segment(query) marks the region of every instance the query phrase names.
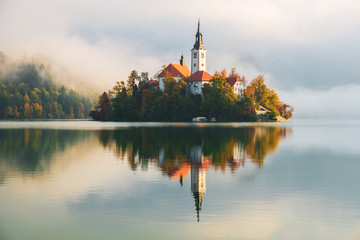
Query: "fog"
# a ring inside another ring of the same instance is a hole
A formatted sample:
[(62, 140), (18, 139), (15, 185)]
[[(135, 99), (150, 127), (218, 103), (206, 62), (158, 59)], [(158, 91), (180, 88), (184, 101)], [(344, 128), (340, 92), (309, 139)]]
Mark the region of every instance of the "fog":
[(205, 47), (208, 52), (208, 72), (213, 74), (215, 70), (236, 68), (248, 81), (260, 74), (264, 75), (267, 84), (278, 91), (281, 99), (295, 107), (295, 117), (344, 117), (350, 112), (353, 118), (360, 117), (360, 111), (354, 111), (354, 104), (358, 99), (360, 69), (357, 65), (357, 59), (360, 54), (360, 17), (358, 13), (360, 2), (353, 0), (296, 0), (292, 1), (280, 0), (241, 0), (208, 0), (175, 2), (162, 0), (147, 1), (143, 0), (123, 1), (88, 1), (2, 0), (0, 4), (0, 50), (13, 59), (46, 59), (50, 64), (59, 81), (63, 81), (71, 87), (82, 88), (88, 86), (96, 91), (101, 92), (112, 87), (116, 81), (126, 80), (131, 70), (148, 71), (152, 77), (165, 63), (178, 62), (182, 53), (188, 66), (190, 61), (190, 50), (194, 43), (198, 17), (200, 18)]
[(301, 118), (310, 119), (314, 118), (317, 119), (339, 119), (358, 120), (360, 116), (358, 103), (360, 103), (360, 84), (344, 85), (335, 87), (325, 90), (313, 90), (301, 88), (290, 91), (279, 91), (278, 93), (282, 100), (295, 106), (294, 117), (293, 115), (294, 120)]

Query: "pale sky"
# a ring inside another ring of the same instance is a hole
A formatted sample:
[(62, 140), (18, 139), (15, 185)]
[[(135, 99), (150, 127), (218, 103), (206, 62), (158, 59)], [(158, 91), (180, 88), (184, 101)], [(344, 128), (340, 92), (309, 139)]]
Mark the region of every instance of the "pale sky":
[(233, 0), (166, 1), (162, 0), (102, 1), (64, 0), (58, 1), (32, 0), (0, 0), (0, 50), (13, 59), (46, 57), (50, 60), (55, 69), (66, 69), (73, 78), (95, 87), (100, 92), (113, 86), (116, 81), (126, 80), (131, 70), (148, 71), (152, 77), (163, 64), (177, 63), (183, 53), (188, 66), (190, 61), (190, 51), (194, 44), (198, 18), (200, 18), (205, 47), (207, 51), (208, 73), (213, 74), (215, 70), (236, 68), (249, 81), (258, 75), (263, 74), (269, 87), (276, 89), (282, 100), (295, 107), (295, 117), (347, 117), (351, 110), (351, 117), (360, 117), (359, 107), (354, 109), (354, 102), (360, 101), (360, 72), (358, 60), (360, 53), (360, 2), (356, 0)]

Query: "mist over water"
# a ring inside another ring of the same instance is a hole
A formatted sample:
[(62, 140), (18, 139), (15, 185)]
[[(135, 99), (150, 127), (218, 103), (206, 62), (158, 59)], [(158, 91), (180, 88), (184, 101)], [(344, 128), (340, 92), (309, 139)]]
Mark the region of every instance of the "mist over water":
[(360, 112), (356, 110), (359, 108), (355, 104), (360, 101), (360, 97), (358, 93), (360, 89), (360, 85), (357, 84), (347, 85), (336, 86), (329, 89), (321, 90), (316, 90), (300, 88), (292, 91), (279, 91), (279, 95), (281, 99), (292, 104), (294, 107), (294, 120), (303, 118), (308, 119), (332, 119), (355, 120), (360, 118)]

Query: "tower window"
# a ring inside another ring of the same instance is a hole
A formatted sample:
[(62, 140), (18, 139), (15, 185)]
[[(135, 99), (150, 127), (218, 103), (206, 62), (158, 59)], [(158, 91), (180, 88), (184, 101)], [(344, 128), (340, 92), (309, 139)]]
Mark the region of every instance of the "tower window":
[(202, 67), (204, 67), (204, 64), (201, 64)]
[(196, 67), (196, 63), (194, 63), (194, 67)]
[(204, 53), (201, 53), (201, 58), (204, 58)]
[(197, 52), (194, 52), (194, 58), (197, 58)]

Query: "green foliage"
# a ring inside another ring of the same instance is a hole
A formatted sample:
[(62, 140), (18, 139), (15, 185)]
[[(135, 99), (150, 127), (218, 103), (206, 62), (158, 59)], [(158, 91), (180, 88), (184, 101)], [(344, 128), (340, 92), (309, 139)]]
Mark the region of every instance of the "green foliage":
[(93, 101), (89, 98), (81, 96), (74, 90), (69, 91), (63, 86), (59, 88), (53, 83), (50, 75), (45, 69), (43, 65), (29, 64), (24, 64), (19, 66), (15, 74), (6, 74), (0, 76), (0, 119), (58, 119), (60, 118), (79, 119), (87, 117), (91, 107), (93, 107)]
[(108, 120), (110, 119), (111, 103), (108, 95), (105, 91), (99, 98), (98, 104), (97, 107), (97, 111), (91, 111), (90, 114), (91, 117), (96, 120)]
[(243, 120), (243, 114), (241, 110), (237, 104), (238, 100), (233, 90), (227, 82), (225, 78), (225, 74), (218, 74), (213, 76), (213, 78), (209, 84), (205, 84), (203, 88), (203, 94), (204, 98), (201, 105), (201, 111), (203, 115), (209, 118), (213, 118), (214, 117), (220, 121), (239, 121)]
[[(161, 92), (159, 88), (152, 85), (147, 77), (143, 77), (139, 80), (139, 84), (132, 84), (138, 73), (135, 70), (131, 72), (127, 86), (122, 82), (117, 82), (113, 88), (107, 95), (108, 100), (104, 101), (106, 93), (99, 97), (98, 105), (94, 111), (90, 114), (95, 120), (110, 121), (190, 121), (195, 117), (199, 116), (214, 117), (221, 121), (235, 121), (254, 120), (248, 117), (244, 108), (239, 107), (239, 100), (225, 79), (225, 74), (223, 71), (220, 75), (215, 75), (210, 84), (204, 86), (203, 90), (204, 96), (190, 94), (186, 82), (183, 80), (177, 81), (167, 73), (164, 79), (164, 92)], [(102, 107), (105, 103), (106, 108)]]
[(133, 70), (130, 74), (128, 78), (128, 80), (127, 84), (130, 89), (131, 89), (135, 86), (136, 82), (140, 80), (142, 78), (137, 74), (139, 73), (135, 70)]
[[(286, 118), (290, 118), (293, 110), (290, 106), (280, 102), (278, 96), (274, 90), (268, 89), (264, 83), (264, 78), (260, 76), (251, 82), (240, 97), (236, 96), (233, 89), (226, 80), (226, 71), (216, 72), (211, 81), (202, 87), (202, 95), (194, 95), (189, 93), (187, 83), (183, 80), (177, 81), (168, 73), (165, 74), (164, 83), (164, 89), (163, 93), (159, 88), (152, 85), (147, 77), (138, 77), (137, 71), (133, 70), (130, 75), (127, 86), (122, 82), (118, 82), (108, 94), (104, 92), (99, 98), (99, 102), (95, 110), (90, 113), (94, 120), (109, 121), (191, 121), (193, 117), (204, 116), (209, 119), (215, 118), (219, 121), (256, 121), (255, 109), (262, 105), (266, 106), (271, 110), (271, 114), (275, 117), (280, 114)], [(234, 69), (231, 76), (237, 76)], [(142, 72), (142, 76), (147, 75)], [(139, 82), (135, 85), (135, 80)]]
[[(99, 139), (102, 145), (114, 150), (115, 155), (122, 159), (127, 160), (132, 170), (141, 169), (147, 169), (152, 159), (162, 159), (158, 164), (165, 173), (169, 173), (181, 163), (187, 163), (197, 159), (193, 153), (194, 149), (201, 149), (201, 155), (206, 159), (210, 160), (212, 165), (216, 168), (224, 170), (229, 166), (233, 170), (240, 165), (234, 159), (245, 161), (245, 154), (259, 167), (263, 166), (264, 160), (268, 154), (276, 150), (280, 141), (286, 137), (290, 133), (286, 128), (278, 127), (265, 127), (260, 129), (255, 127), (239, 128), (231, 128), (227, 127), (217, 128), (160, 127), (142, 127), (140, 128), (128, 128), (119, 130), (109, 131), (103, 130), (99, 132)], [(162, 149), (162, 157), (159, 156), (159, 149)], [(234, 155), (237, 151), (238, 155)]]
[(0, 129), (0, 162), (3, 166), (16, 167), (24, 173), (33, 174), (34, 172), (48, 170), (51, 164), (51, 160), (56, 152), (63, 151), (69, 147), (71, 147), (78, 142), (88, 138), (90, 134), (90, 131), (68, 130), (57, 130), (27, 129)]
[(54, 155), (87, 140), (96, 138), (100, 144), (110, 150), (123, 161), (127, 161), (132, 170), (147, 169), (151, 163), (155, 163), (164, 173), (169, 174), (181, 163), (189, 163), (201, 155), (194, 155), (194, 151), (199, 150), (205, 161), (209, 161), (214, 168), (224, 170), (228, 167), (234, 170), (238, 167), (240, 162), (245, 163), (245, 156), (261, 168), (267, 155), (273, 152), (277, 149), (279, 142), (291, 133), (289, 129), (271, 126), (260, 129), (256, 127), (234, 128), (224, 126), (220, 128), (159, 127), (141, 127), (94, 131), (80, 130), (32, 129), (0, 129), (0, 166), (18, 171), (25, 175), (33, 176), (35, 174), (47, 172), (53, 165)]

